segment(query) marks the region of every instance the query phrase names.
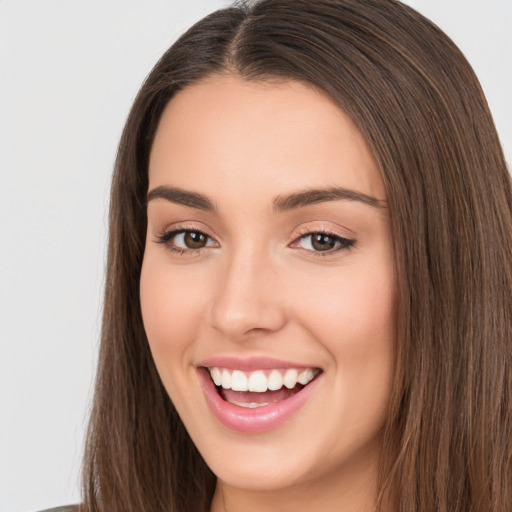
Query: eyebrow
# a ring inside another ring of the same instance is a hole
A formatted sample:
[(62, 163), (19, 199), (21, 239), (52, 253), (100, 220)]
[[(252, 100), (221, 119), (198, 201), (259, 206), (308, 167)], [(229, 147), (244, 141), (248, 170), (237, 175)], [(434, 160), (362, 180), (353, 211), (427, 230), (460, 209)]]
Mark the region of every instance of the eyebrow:
[[(349, 189), (338, 187), (333, 187), (325, 189), (310, 189), (276, 197), (273, 202), (273, 208), (274, 212), (279, 213), (323, 202), (342, 200), (356, 201), (375, 208), (386, 208), (386, 202), (369, 195)], [(153, 200), (162, 199), (185, 206), (209, 212), (214, 212), (217, 210), (213, 202), (205, 195), (195, 192), (187, 191), (179, 188), (168, 186), (158, 186), (149, 192), (146, 199), (147, 203)]]
[(338, 187), (323, 189), (310, 189), (275, 198), (273, 205), (274, 212), (282, 212), (303, 207), (322, 202), (341, 200), (357, 201), (369, 206), (377, 208), (386, 208), (386, 202), (369, 195), (349, 189)]
[(164, 199), (170, 202), (197, 209), (209, 212), (216, 211), (216, 208), (212, 201), (202, 194), (183, 190), (175, 187), (165, 186), (159, 186), (149, 191), (146, 200), (148, 204), (151, 200)]

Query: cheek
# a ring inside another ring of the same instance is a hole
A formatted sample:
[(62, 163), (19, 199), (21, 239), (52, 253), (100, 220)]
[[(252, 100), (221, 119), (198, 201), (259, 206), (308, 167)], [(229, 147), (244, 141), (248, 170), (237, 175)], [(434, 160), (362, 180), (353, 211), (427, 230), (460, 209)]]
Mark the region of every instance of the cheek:
[(156, 362), (159, 356), (184, 350), (195, 337), (203, 312), (201, 299), (204, 295), (204, 290), (199, 279), (192, 274), (171, 272), (168, 266), (150, 256), (145, 257), (142, 268), (140, 283), (140, 292), (142, 316), (147, 337)]
[[(370, 344), (378, 343), (378, 339), (393, 330), (395, 313), (395, 289), (392, 271), (388, 267), (384, 269), (374, 268), (365, 272), (347, 271), (331, 274), (320, 287), (318, 282), (312, 282), (307, 286), (302, 286), (295, 291), (301, 294), (296, 303), (301, 306), (304, 316), (314, 326), (326, 333), (325, 339), (348, 338), (358, 338), (358, 345), (363, 341)], [(372, 338), (367, 338), (363, 335), (373, 333)], [(365, 339), (361, 340), (362, 335)]]
[(359, 275), (355, 278), (345, 279), (343, 285), (345, 291), (341, 294), (333, 294), (330, 301), (325, 301), (325, 322), (318, 326), (317, 337), (331, 355), (336, 369), (332, 377), (332, 387), (336, 397), (333, 401), (340, 404), (338, 411), (339, 424), (345, 426), (344, 434), (349, 438), (360, 439), (373, 436), (381, 429), (386, 417), (392, 387), (395, 359), (396, 322), (395, 317), (395, 287), (391, 272), (370, 272), (365, 276)]
[(364, 272), (353, 272), (339, 273), (339, 277), (332, 278), (328, 287), (310, 287), (311, 293), (304, 293), (297, 302), (302, 312), (303, 324), (330, 354), (336, 367), (341, 370), (340, 375), (356, 384), (358, 389), (375, 386), (388, 385), (393, 367), (396, 332), (396, 295), (394, 278), (391, 265), (380, 266), (376, 265)]

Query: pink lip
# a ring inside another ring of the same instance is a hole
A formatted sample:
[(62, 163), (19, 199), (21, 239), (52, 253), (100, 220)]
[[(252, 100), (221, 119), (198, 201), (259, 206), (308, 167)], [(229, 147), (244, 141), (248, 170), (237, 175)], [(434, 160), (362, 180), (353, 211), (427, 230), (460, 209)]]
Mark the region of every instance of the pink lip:
[[(253, 434), (265, 432), (276, 428), (284, 423), (307, 402), (316, 388), (321, 376), (318, 377), (290, 398), (261, 407), (255, 408), (246, 408), (229, 403), (221, 398), (207, 370), (199, 367), (197, 373), (201, 382), (207, 403), (212, 413), (219, 422), (229, 429), (240, 432)], [(223, 366), (217, 360), (212, 366)], [(259, 365), (258, 369), (265, 369)], [(282, 361), (278, 367), (282, 367)], [(251, 369), (246, 367), (243, 369)]]
[(246, 371), (273, 369), (279, 369), (294, 368), (301, 369), (312, 368), (314, 367), (282, 360), (266, 357), (239, 358), (230, 356), (217, 356), (202, 361), (196, 366), (205, 367), (216, 367)]

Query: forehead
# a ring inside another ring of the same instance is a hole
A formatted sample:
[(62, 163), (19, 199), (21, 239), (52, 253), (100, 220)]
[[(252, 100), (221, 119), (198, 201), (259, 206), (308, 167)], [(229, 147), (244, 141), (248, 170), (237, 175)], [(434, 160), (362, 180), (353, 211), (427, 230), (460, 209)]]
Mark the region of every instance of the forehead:
[(378, 167), (362, 135), (348, 116), (323, 93), (312, 87), (296, 81), (276, 82), (263, 82), (247, 81), (235, 76), (222, 76), (208, 79), (183, 89), (170, 101), (163, 113), (151, 151), (149, 169), (150, 189), (164, 184), (193, 189), (206, 193), (220, 187), (226, 192), (231, 189), (259, 191), (272, 185), (274, 194), (286, 193), (291, 189), (324, 186), (344, 186), (385, 200), (385, 191)]

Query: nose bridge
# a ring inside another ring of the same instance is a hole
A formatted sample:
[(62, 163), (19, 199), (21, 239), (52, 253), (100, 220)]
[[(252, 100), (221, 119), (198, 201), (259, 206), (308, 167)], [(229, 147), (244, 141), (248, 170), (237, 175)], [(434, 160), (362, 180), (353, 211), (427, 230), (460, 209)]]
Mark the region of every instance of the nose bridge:
[(219, 266), (219, 273), (217, 283), (217, 292), (212, 307), (212, 326), (226, 336), (233, 339), (241, 339), (252, 334), (276, 331), (282, 326), (285, 320), (284, 312), (278, 298), (278, 273), (275, 267), (275, 263), (265, 250), (255, 247), (248, 246), (233, 252), (225, 257), (223, 264)]

